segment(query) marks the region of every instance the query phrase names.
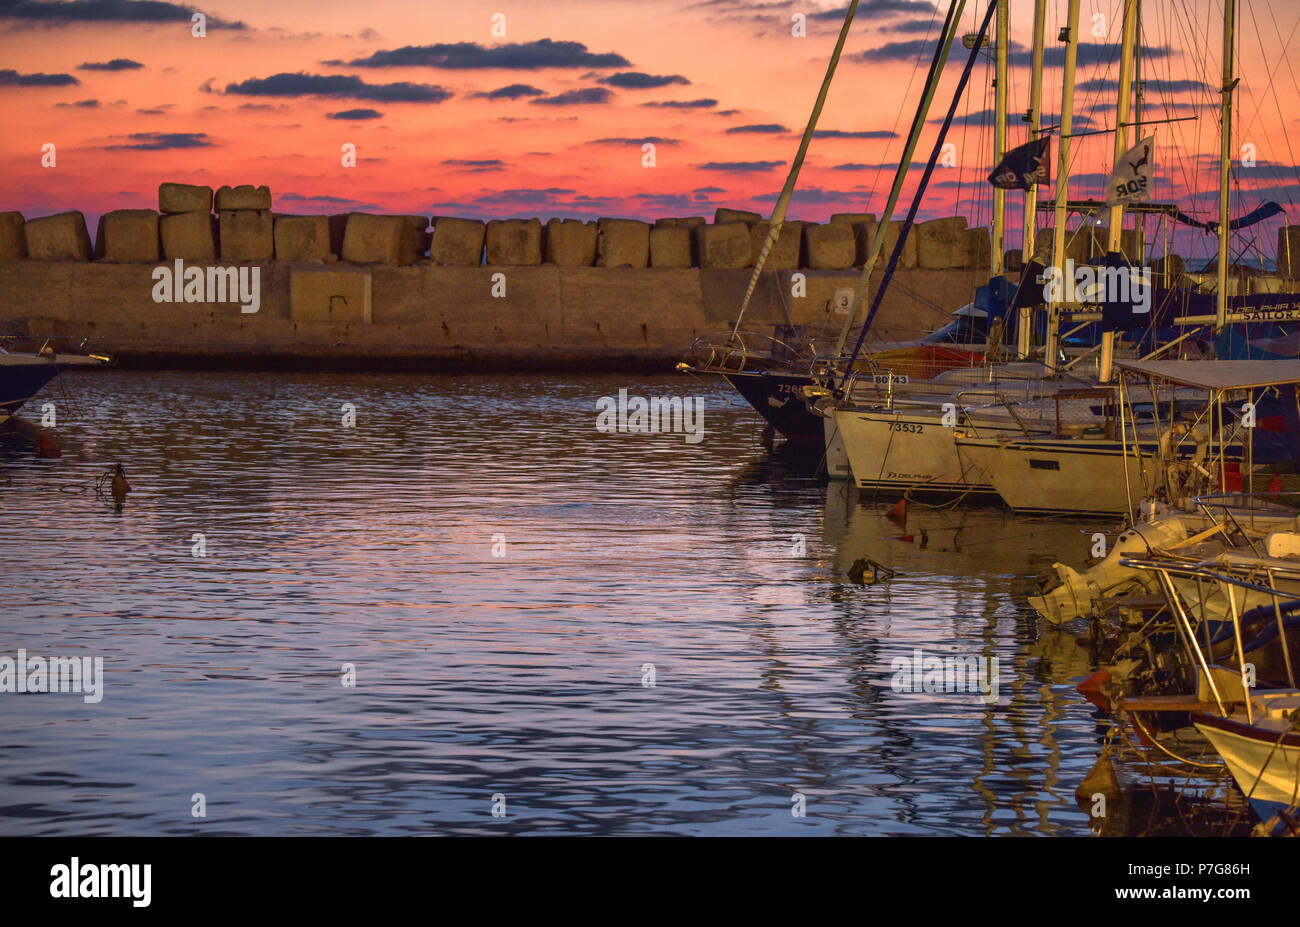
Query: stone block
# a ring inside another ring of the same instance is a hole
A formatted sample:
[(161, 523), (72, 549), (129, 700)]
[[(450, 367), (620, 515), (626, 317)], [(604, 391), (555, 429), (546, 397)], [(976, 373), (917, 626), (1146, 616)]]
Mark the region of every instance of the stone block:
[(552, 219), (546, 224), (545, 247), (545, 263), (561, 266), (591, 266), (595, 263), (597, 243), (597, 228), (595, 223), (572, 219)]
[(51, 216), (27, 220), (24, 227), (26, 248), (28, 259), (40, 261), (90, 261), (92, 254), (91, 244), (83, 214), (77, 210)]
[(197, 212), (202, 213), (211, 213), (213, 206), (213, 192), (212, 187), (174, 183), (161, 183), (159, 187), (159, 211), (166, 214), (176, 214)]
[(161, 216), (159, 225), (163, 256), (167, 260), (181, 259), (187, 261), (215, 261), (217, 252), (214, 220), (209, 212), (187, 212)]
[[(801, 264), (803, 234), (806, 223), (796, 220), (788, 220), (782, 224), (782, 228), (764, 263), (764, 270), (788, 270), (797, 269)], [(748, 266), (754, 266), (764, 242), (770, 230), (770, 222), (760, 221), (749, 226), (751, 247)]]
[(27, 254), (24, 227), (24, 219), (21, 213), (16, 211), (0, 212), (0, 262), (23, 260)]
[(297, 216), (275, 215), (273, 231), (275, 260), (289, 262), (326, 262), (331, 254), (330, 216)]
[(756, 212), (719, 207), (715, 212), (714, 224), (720, 224), (738, 221), (748, 223), (763, 221), (763, 216)]
[(495, 266), (532, 266), (542, 263), (542, 227), (540, 221), (535, 219), (522, 219), (496, 220), (488, 222), (486, 229), (486, 263)]
[(916, 236), (917, 264), (921, 269), (941, 270), (971, 267), (970, 244), (965, 217), (949, 217), (918, 223), (914, 226)]
[(422, 216), (401, 216), (402, 224), (402, 233), (397, 263), (402, 264), (411, 264), (426, 258), (431, 244), (431, 233), (429, 229), (429, 218)]
[(650, 266), (658, 267), (688, 268), (694, 265), (691, 228), (677, 226), (661, 227), (657, 225), (650, 232), (649, 242), (650, 252)]
[(161, 259), (161, 249), (159, 229), (159, 214), (152, 210), (115, 210), (101, 216), (98, 226), (94, 253), (95, 259), (113, 263), (158, 263)]
[(399, 263), (406, 223), (401, 216), (376, 215), (350, 212), (345, 231), (341, 259), (350, 263), (376, 263), (395, 264)]
[(597, 224), (597, 266), (614, 267), (647, 267), (649, 260), (649, 224), (638, 220), (601, 218)]
[(460, 266), (478, 266), (482, 263), (485, 235), (485, 222), (451, 217), (439, 217), (435, 219), (429, 258), (436, 264)]
[(219, 215), (219, 254), (222, 261), (270, 262), (274, 257), (274, 233), (272, 216), (269, 210), (242, 210), (220, 210)]
[(271, 192), (267, 186), (238, 185), (233, 187), (228, 185), (218, 188), (215, 197), (215, 209), (219, 212), (226, 210), (270, 210), (272, 206)]
[(808, 268), (819, 270), (842, 270), (853, 266), (856, 254), (856, 248), (853, 228), (847, 224), (834, 223), (820, 224), (810, 223), (804, 226), (804, 236)]
[(702, 226), (696, 230), (698, 234), (700, 267), (705, 268), (742, 268), (748, 266), (752, 246), (749, 226), (743, 222), (736, 221)]
[(372, 320), (372, 281), (370, 271), (360, 268), (295, 268), (289, 271), (289, 303), (291, 320), (298, 323), (312, 324), (353, 325), (370, 324)]

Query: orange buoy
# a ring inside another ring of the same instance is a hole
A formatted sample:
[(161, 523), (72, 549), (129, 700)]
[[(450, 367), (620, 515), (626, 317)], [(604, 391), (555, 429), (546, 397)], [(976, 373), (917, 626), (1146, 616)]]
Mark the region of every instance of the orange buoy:
[(116, 504), (120, 506), (132, 488), (125, 478), (123, 466), (119, 462), (115, 468), (111, 485), (111, 490), (113, 498)]

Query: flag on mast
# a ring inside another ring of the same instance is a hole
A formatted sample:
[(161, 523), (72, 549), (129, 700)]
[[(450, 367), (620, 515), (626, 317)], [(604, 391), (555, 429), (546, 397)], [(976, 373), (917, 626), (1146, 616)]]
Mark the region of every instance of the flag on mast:
[(1153, 168), (1154, 134), (1140, 142), (1123, 155), (1115, 167), (1110, 179), (1106, 206), (1116, 206), (1150, 199), (1152, 184)]
[(1038, 139), (1017, 147), (1007, 152), (988, 177), (988, 182), (998, 189), (1017, 189), (1027, 191), (1036, 183), (1041, 184), (1048, 182), (1048, 157), (1050, 146), (1050, 136), (1043, 136)]

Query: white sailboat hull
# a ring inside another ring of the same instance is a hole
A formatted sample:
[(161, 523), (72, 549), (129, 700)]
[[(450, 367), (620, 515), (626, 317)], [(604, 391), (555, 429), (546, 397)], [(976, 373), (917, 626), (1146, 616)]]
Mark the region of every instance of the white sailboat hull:
[[(955, 428), (943, 425), (940, 414), (917, 409), (871, 410), (869, 411), (836, 410), (834, 416), (855, 482), (862, 489), (912, 490), (991, 493), (993, 488), (987, 476), (988, 452), (981, 448), (971, 449), (959, 448), (954, 439)], [(981, 425), (981, 434), (1022, 435), (1018, 426)]]
[(1252, 801), (1265, 803), (1274, 810), (1293, 807), (1300, 799), (1300, 743), (1277, 743), (1282, 732), (1237, 725), (1238, 730), (1227, 730), (1213, 722), (1196, 721), (1196, 726), (1220, 754), (1243, 794)]
[(1047, 442), (1009, 442), (1001, 444), (982, 439), (958, 439), (957, 444), (972, 454), (983, 448), (991, 485), (1008, 506), (1019, 512), (1034, 513), (1124, 514), (1136, 509), (1149, 492), (1148, 482), (1154, 478), (1155, 463), (1149, 459), (1140, 461), (1116, 448), (1103, 445), (1090, 446), (1083, 442), (1063, 442), (1059, 447)]

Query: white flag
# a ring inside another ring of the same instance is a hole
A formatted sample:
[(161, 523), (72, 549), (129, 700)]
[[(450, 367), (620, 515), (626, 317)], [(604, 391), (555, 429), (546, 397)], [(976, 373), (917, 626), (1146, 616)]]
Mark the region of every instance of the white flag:
[(1122, 156), (1111, 175), (1106, 205), (1113, 206), (1150, 199), (1153, 173), (1154, 135), (1143, 140)]

